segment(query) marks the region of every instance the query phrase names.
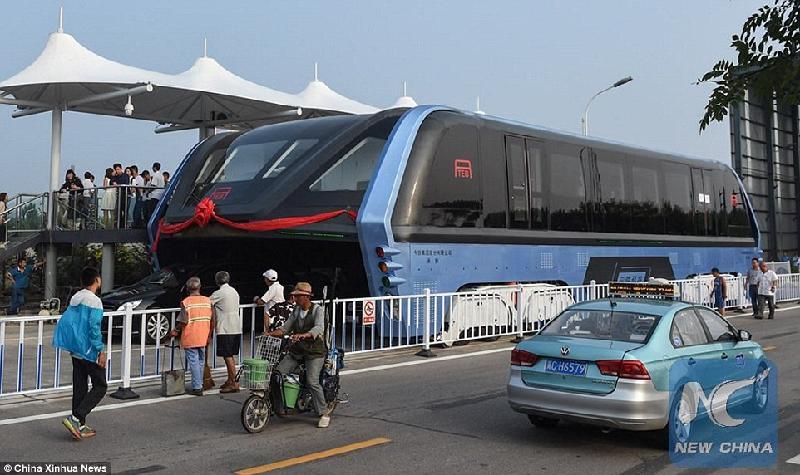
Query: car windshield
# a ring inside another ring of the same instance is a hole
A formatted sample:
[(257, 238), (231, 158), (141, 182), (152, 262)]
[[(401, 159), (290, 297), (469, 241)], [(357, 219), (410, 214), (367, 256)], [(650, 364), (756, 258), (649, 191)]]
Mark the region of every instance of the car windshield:
[(601, 340), (610, 340), (639, 343), (647, 342), (660, 317), (652, 315), (606, 310), (571, 309), (562, 313), (541, 332), (542, 335), (567, 336)]

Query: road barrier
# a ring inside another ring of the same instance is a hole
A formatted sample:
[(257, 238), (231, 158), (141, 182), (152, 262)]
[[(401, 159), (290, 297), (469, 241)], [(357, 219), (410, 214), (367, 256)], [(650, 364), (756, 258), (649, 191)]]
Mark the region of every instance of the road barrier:
[[(485, 286), (462, 292), (432, 293), (427, 289), (420, 295), (335, 299), (325, 303), (331, 322), (331, 344), (353, 354), (417, 347), (421, 356), (433, 356), (432, 345), (446, 346), (477, 339), (494, 339), (505, 336), (520, 338), (537, 331), (571, 304), (609, 296), (609, 284), (592, 284), (579, 286), (557, 286), (546, 284), (529, 284)], [(131, 382), (159, 379), (161, 371), (176, 368), (176, 358), (184, 358), (170, 339), (148, 338), (157, 329), (162, 336), (175, 325), (180, 309), (135, 310), (124, 306), (120, 311), (105, 312), (103, 326), (108, 354), (106, 373), (109, 385), (120, 384), (116, 397), (137, 397), (130, 392)], [(60, 316), (26, 316), (22, 317), (0, 317), (0, 398), (12, 395), (32, 395), (70, 388), (72, 375), (69, 353), (51, 347), (52, 333)], [(253, 357), (256, 348), (255, 339), (261, 328), (262, 310), (254, 304), (240, 306), (240, 316), (245, 330), (242, 335), (239, 362), (244, 357)], [(672, 281), (678, 299), (709, 306), (713, 279), (705, 275), (696, 278)], [(751, 305), (743, 276), (725, 276), (728, 290), (727, 307), (742, 309)], [(800, 274), (780, 274), (776, 302), (800, 300)], [(209, 364), (214, 369), (225, 365), (216, 356), (216, 338), (209, 347)]]

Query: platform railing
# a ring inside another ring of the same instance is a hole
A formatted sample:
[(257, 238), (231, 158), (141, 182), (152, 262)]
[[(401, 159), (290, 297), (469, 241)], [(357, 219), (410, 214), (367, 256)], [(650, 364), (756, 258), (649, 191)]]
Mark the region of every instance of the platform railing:
[(65, 191), (56, 191), (52, 194), (55, 201), (55, 220), (54, 227), (63, 230), (99, 230), (144, 229), (156, 205), (151, 200), (155, 191), (164, 189), (149, 186), (117, 185), (116, 186), (98, 187)]
[[(521, 337), (538, 331), (570, 305), (608, 296), (609, 284), (593, 284), (577, 286), (555, 286), (539, 284), (482, 287), (466, 292), (423, 293), (419, 295), (334, 299), (323, 303), (329, 316), (331, 344), (350, 354), (368, 353), (399, 349), (420, 349), (419, 354), (430, 354), (435, 346), (481, 339), (495, 339), (501, 337)], [(177, 341), (164, 335), (174, 326), (179, 314), (179, 308), (139, 310), (124, 305), (119, 311), (104, 312), (103, 325), (104, 339), (108, 356), (106, 374), (110, 384), (129, 389), (132, 382), (158, 379), (162, 371), (180, 367), (183, 356)], [(69, 353), (52, 347), (52, 335), (60, 316), (32, 316), (0, 317), (0, 398), (22, 394), (31, 395), (71, 388), (71, 366)], [(240, 305), (240, 316), (243, 326), (239, 359), (254, 356), (257, 335), (262, 331), (262, 311), (257, 305)], [(709, 275), (696, 278), (672, 281), (681, 300), (704, 305), (709, 304), (713, 283)], [(751, 306), (745, 286), (745, 278), (729, 276), (726, 280), (728, 291), (727, 307), (735, 310)], [(800, 274), (779, 275), (776, 302), (800, 301)], [(225, 365), (216, 355), (216, 339), (211, 340), (208, 362), (212, 368), (221, 368)]]

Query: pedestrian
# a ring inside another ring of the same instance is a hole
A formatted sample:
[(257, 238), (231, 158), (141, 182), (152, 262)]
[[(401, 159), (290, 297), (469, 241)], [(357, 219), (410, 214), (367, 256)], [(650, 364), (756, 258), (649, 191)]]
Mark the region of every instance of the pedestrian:
[(142, 194), (144, 190), (144, 180), (139, 171), (138, 166), (134, 165), (130, 165), (131, 175), (131, 184), (132, 186), (130, 196), (131, 202), (129, 206), (130, 219), (129, 220), (133, 228), (141, 228), (143, 215), (142, 210)]
[(138, 218), (143, 228), (149, 220), (148, 205), (152, 178), (150, 172), (147, 170), (143, 170), (141, 174), (144, 188), (140, 190), (140, 203), (139, 207)]
[(114, 176), (114, 168), (107, 168), (102, 182), (103, 194), (100, 206), (103, 212), (103, 220), (104, 228), (109, 229), (113, 226), (113, 222), (114, 210), (116, 206), (116, 191), (112, 186), (112, 180)]
[(227, 371), (227, 381), (220, 386), (220, 393), (234, 393), (239, 391), (239, 386), (236, 380), (236, 365), (235, 356), (239, 354), (242, 330), (242, 324), (239, 312), (240, 298), (238, 293), (230, 284), (230, 274), (225, 271), (215, 273), (215, 281), (219, 289), (212, 293), (210, 297), (213, 308), (217, 345), (216, 350), (216, 356), (223, 358)]
[(127, 187), (130, 183), (129, 170), (127, 169), (123, 170), (122, 165), (118, 163), (113, 164), (114, 174), (111, 180), (111, 185), (119, 187), (115, 190), (116, 198), (114, 218), (117, 228), (121, 229), (125, 228), (127, 214), (128, 198), (128, 191)]
[(80, 206), (82, 202), (82, 196), (83, 184), (72, 169), (68, 169), (65, 176), (65, 181), (60, 187), (59, 192), (62, 196), (66, 194), (66, 225), (71, 228), (75, 227), (77, 220), (80, 216)]
[(761, 274), (761, 271), (759, 267), (759, 260), (757, 257), (753, 257), (751, 261), (751, 268), (747, 270), (745, 283), (752, 306), (753, 314), (753, 318), (759, 315), (758, 308), (759, 310), (758, 299), (758, 281)]
[(29, 286), (31, 273), (46, 262), (45, 261), (37, 262), (31, 268), (27, 264), (27, 258), (22, 257), (17, 260), (17, 265), (11, 268), (6, 274), (8, 278), (12, 281), (12, 286), (11, 303), (9, 311), (9, 315), (17, 315), (20, 309), (25, 304), (25, 293)]
[(725, 316), (725, 303), (727, 299), (727, 285), (725, 279), (721, 276), (718, 268), (714, 267), (711, 271), (714, 278), (713, 281), (713, 289), (711, 294), (711, 298), (713, 303), (713, 307), (718, 311), (721, 316)]
[(275, 304), (285, 301), (284, 292), (284, 287), (278, 281), (278, 273), (273, 269), (269, 269), (262, 274), (268, 290), (261, 297), (255, 296), (253, 302), (264, 307), (264, 315), (263, 328), (265, 333), (269, 331), (271, 320), (270, 311)]
[(203, 370), (205, 363), (205, 353), (206, 347), (210, 342), (213, 315), (211, 300), (200, 294), (201, 282), (198, 277), (190, 277), (185, 284), (189, 295), (180, 304), (181, 309), (177, 322), (177, 328), (170, 333), (171, 337), (180, 337), (180, 345), (184, 350), (191, 375), (191, 390), (189, 394), (197, 396), (203, 396)]
[[(107, 390), (106, 371), (106, 356), (102, 333), (103, 305), (97, 294), (101, 286), (101, 276), (95, 268), (87, 267), (81, 271), (81, 284), (83, 288), (72, 296), (68, 307), (60, 318), (54, 331), (52, 343), (54, 347), (70, 352), (73, 370), (72, 381), (72, 412), (62, 422), (77, 441), (95, 436), (97, 432), (86, 424), (86, 417), (99, 403), (105, 395)], [(87, 380), (91, 380), (91, 391)]]
[(166, 171), (165, 170), (162, 174), (162, 175), (164, 179), (165, 186), (167, 186), (169, 184), (170, 180), (170, 173)]
[(84, 219), (84, 229), (89, 224), (96, 222), (98, 217), (97, 214), (96, 186), (94, 182), (95, 178), (91, 172), (85, 171), (82, 183), (84, 191), (82, 199), (83, 201), (82, 212)]
[(6, 226), (7, 219), (6, 215), (7, 209), (7, 200), (8, 200), (6, 191), (5, 192), (0, 193), (0, 249), (4, 249), (6, 247), (7, 237), (7, 224)]
[(773, 320), (775, 309), (775, 295), (778, 284), (778, 278), (776, 273), (772, 270), (768, 268), (767, 263), (762, 261), (760, 264), (761, 275), (759, 276), (758, 293), (759, 314), (754, 318), (762, 319), (765, 305), (769, 308), (768, 318)]
[(149, 198), (147, 202), (147, 208), (148, 212), (147, 217), (148, 222), (154, 212), (160, 199), (163, 197), (165, 185), (165, 180), (164, 175), (160, 171), (161, 166), (159, 162), (154, 162), (152, 168), (153, 170), (151, 180), (151, 185), (153, 189), (150, 191)]

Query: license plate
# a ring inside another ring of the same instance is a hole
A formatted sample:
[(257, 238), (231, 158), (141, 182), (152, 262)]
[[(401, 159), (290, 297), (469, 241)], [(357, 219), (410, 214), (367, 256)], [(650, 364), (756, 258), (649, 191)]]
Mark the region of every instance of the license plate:
[(545, 371), (553, 373), (581, 376), (586, 376), (587, 363), (585, 362), (568, 360), (559, 360), (547, 360), (545, 367)]

